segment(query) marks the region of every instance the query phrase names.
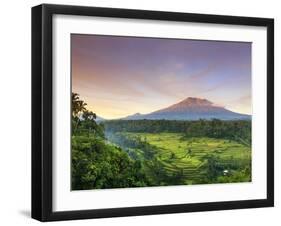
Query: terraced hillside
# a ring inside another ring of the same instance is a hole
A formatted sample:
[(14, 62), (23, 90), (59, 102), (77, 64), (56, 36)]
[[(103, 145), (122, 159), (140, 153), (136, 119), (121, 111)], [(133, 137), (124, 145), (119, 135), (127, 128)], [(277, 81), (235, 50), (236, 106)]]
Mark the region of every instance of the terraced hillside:
[[(139, 139), (142, 143), (147, 143), (154, 149), (154, 156), (162, 165), (168, 175), (172, 175), (179, 172), (184, 178), (184, 184), (194, 184), (210, 182), (210, 175), (216, 173), (219, 179), (217, 182), (227, 182), (229, 177), (231, 177), (230, 182), (236, 182), (251, 181), (250, 171), (248, 176), (241, 178), (241, 170), (246, 168), (246, 169), (251, 167), (251, 148), (245, 144), (226, 139), (218, 139), (205, 137), (201, 138), (194, 137), (190, 138), (184, 137), (184, 135), (180, 133), (133, 133), (123, 132), (122, 134), (129, 139), (134, 140)], [(126, 143), (122, 143), (121, 147), (128, 151), (130, 155), (134, 154), (135, 158), (145, 159), (145, 151), (139, 148), (126, 147)]]

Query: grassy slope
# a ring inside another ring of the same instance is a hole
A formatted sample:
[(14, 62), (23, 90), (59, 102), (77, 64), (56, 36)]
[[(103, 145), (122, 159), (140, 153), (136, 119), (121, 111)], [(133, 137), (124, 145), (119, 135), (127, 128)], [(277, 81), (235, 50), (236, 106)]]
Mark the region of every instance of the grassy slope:
[(249, 162), (251, 158), (251, 148), (236, 142), (223, 139), (205, 138), (194, 138), (182, 139), (182, 134), (176, 133), (159, 133), (155, 134), (151, 133), (125, 133), (129, 136), (139, 136), (158, 149), (157, 157), (162, 163), (168, 172), (173, 172), (177, 170), (182, 170), (186, 178), (186, 183), (191, 184), (205, 172), (202, 168), (204, 161), (204, 156), (211, 153), (221, 158), (222, 164), (226, 164), (230, 162), (234, 162), (241, 164)]

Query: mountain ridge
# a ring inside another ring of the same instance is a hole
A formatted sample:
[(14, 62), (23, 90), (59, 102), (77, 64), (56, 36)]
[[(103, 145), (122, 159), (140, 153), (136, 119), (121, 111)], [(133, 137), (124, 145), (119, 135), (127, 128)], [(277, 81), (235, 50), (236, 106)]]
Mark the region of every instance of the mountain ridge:
[(188, 97), (183, 100), (175, 104), (169, 106), (165, 108), (157, 110), (147, 114), (136, 113), (132, 115), (122, 118), (122, 120), (139, 120), (143, 119), (160, 120), (162, 119), (167, 120), (194, 120), (205, 119), (209, 120), (214, 118), (224, 120), (250, 120), (251, 116), (246, 114), (242, 114), (235, 112), (229, 110), (224, 107), (218, 105), (206, 99), (194, 97)]

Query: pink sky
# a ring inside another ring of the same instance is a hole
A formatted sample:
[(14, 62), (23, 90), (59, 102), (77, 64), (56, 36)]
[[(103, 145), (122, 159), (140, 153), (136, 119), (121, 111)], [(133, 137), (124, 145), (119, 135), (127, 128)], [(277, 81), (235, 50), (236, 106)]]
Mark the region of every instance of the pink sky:
[(251, 43), (204, 41), (124, 37), (89, 35), (72, 35), (72, 91), (80, 94), (81, 98), (87, 102), (90, 109), (100, 116), (109, 119), (123, 117), (137, 112), (142, 113), (148, 113), (169, 106), (190, 96), (195, 97), (205, 98), (230, 110), (241, 113), (251, 114)]

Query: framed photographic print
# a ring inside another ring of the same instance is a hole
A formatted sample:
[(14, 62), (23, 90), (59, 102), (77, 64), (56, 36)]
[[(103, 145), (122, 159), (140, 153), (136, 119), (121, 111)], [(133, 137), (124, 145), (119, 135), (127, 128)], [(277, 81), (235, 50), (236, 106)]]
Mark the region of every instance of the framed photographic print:
[(47, 221), (127, 216), (260, 207), (268, 207), (274, 205), (274, 55), (274, 19), (121, 9), (55, 5), (43, 5), (32, 7), (32, 217), (41, 221)]

